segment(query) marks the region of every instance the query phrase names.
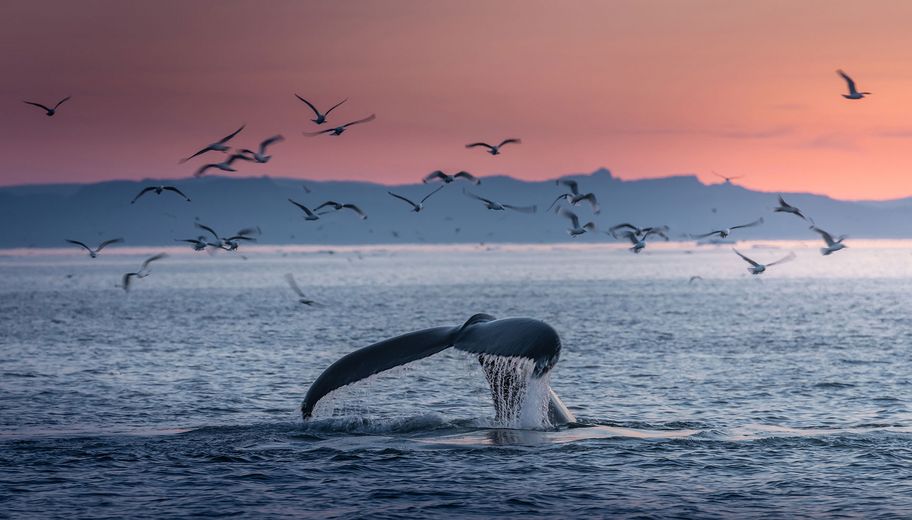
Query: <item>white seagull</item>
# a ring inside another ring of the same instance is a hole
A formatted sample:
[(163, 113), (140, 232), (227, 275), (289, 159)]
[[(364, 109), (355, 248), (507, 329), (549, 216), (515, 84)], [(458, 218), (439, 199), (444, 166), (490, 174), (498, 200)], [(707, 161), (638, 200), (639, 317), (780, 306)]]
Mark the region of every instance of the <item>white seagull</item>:
[(195, 157), (210, 151), (216, 151), (227, 152), (230, 148), (226, 143), (234, 137), (244, 129), (246, 125), (242, 125), (240, 128), (221, 139), (205, 147), (188, 157), (179, 161), (180, 164), (186, 162)]
[(24, 103), (40, 108), (46, 111), (46, 116), (50, 117), (55, 115), (57, 108), (62, 104), (71, 98), (71, 96), (67, 96), (61, 100), (52, 108), (50, 108), (42, 104), (28, 101), (24, 101)]
[(847, 99), (856, 100), (861, 99), (865, 96), (871, 94), (871, 92), (861, 92), (857, 91), (855, 83), (853, 79), (848, 76), (845, 72), (841, 70), (837, 70), (837, 72), (846, 82), (849, 90), (849, 94), (843, 94), (842, 96)]
[(238, 153), (250, 155), (253, 160), (258, 163), (266, 163), (270, 160), (272, 156), (266, 154), (266, 148), (273, 144), (284, 141), (284, 137), (281, 135), (275, 135), (265, 140), (260, 143), (258, 151), (254, 151), (249, 149), (240, 149)]
[(129, 291), (131, 279), (135, 277), (139, 279), (149, 276), (151, 273), (148, 269), (149, 264), (154, 261), (168, 257), (164, 252), (145, 259), (139, 271), (126, 273), (122, 276), (122, 283), (121, 287), (126, 291)]
[(418, 213), (424, 209), (423, 203), (430, 197), (445, 187), (442, 185), (436, 189), (429, 193), (416, 204), (416, 203), (405, 197), (394, 193), (388, 190), (388, 194), (409, 204), (413, 207), (412, 211)]
[(317, 124), (324, 124), (329, 113), (342, 104), (346, 102), (348, 98), (345, 99), (333, 106), (324, 113), (322, 113), (311, 103), (299, 95), (295, 94), (298, 99), (308, 105), (315, 114), (316, 118), (311, 121)]
[(563, 208), (561, 208), (559, 214), (571, 220), (572, 226), (567, 231), (572, 238), (590, 231), (594, 231), (596, 227), (594, 223), (590, 221), (581, 227), (578, 216), (573, 212)]
[(521, 144), (521, 140), (514, 138), (510, 138), (504, 140), (497, 145), (491, 145), (487, 143), (481, 142), (472, 143), (466, 145), (466, 148), (481, 147), (486, 147), (489, 154), (493, 155), (497, 155), (501, 154), (500, 149), (503, 145), (515, 143), (516, 144)]
[(225, 160), (219, 163), (213, 163), (207, 164), (201, 167), (194, 173), (194, 177), (200, 177), (208, 170), (212, 168), (216, 168), (223, 171), (230, 172), (234, 172), (238, 171), (231, 164), (237, 160), (252, 161), (254, 160), (243, 153), (237, 153), (230, 156)]
[(642, 234), (639, 234), (635, 231), (626, 231), (620, 234), (620, 238), (625, 238), (630, 241), (632, 247), (628, 249), (634, 253), (638, 253), (646, 247), (646, 239), (653, 234), (664, 237), (667, 242), (669, 239), (663, 230), (659, 228), (645, 228)]
[(762, 217), (754, 221), (746, 224), (734, 226), (718, 230), (711, 231), (711, 232), (698, 235), (691, 235), (691, 238), (705, 238), (714, 235), (718, 234), (720, 238), (727, 238), (731, 234), (733, 230), (757, 226), (763, 223), (764, 219)]
[(751, 267), (746, 268), (751, 274), (756, 275), (762, 274), (769, 267), (790, 261), (795, 258), (794, 252), (791, 252), (786, 256), (777, 261), (766, 264), (761, 264), (745, 256), (733, 248), (732, 250), (740, 257), (751, 265)]
[(160, 185), (158, 186), (148, 186), (139, 192), (131, 202), (133, 204), (141, 197), (145, 194), (151, 191), (154, 191), (156, 195), (161, 195), (165, 191), (171, 191), (183, 197), (188, 203), (192, 200), (189, 197), (176, 187), (167, 185)]
[(122, 243), (124, 240), (121, 238), (115, 238), (117, 239), (112, 239), (101, 242), (94, 250), (88, 246), (84, 243), (76, 240), (66, 239), (66, 242), (83, 247), (87, 250), (91, 258), (96, 258), (99, 252), (104, 248), (109, 245), (117, 243)]
[(815, 226), (810, 226), (812, 230), (820, 234), (825, 242), (827, 247), (821, 248), (820, 251), (822, 255), (827, 256), (835, 252), (843, 249), (847, 247), (842, 241), (848, 236), (842, 235), (835, 239), (827, 232)]
[(307, 298), (296, 282), (293, 275), (290, 273), (285, 274), (285, 278), (287, 282), (293, 291), (298, 295), (299, 299), (299, 303), (310, 306), (311, 306), (317, 303), (314, 300)]
[(498, 202), (487, 199), (463, 190), (464, 194), (483, 202), (488, 210), (503, 211), (507, 209), (523, 213), (534, 213), (538, 210), (536, 205), (528, 206), (517, 206), (506, 204), (502, 204)]
[(355, 125), (372, 121), (376, 119), (376, 115), (374, 114), (362, 119), (347, 123), (338, 127), (328, 129), (316, 132), (303, 132), (303, 135), (310, 137), (328, 133), (335, 136), (339, 136), (349, 127)]
[(476, 185), (480, 184), (481, 180), (466, 171), (460, 171), (452, 175), (447, 174), (440, 170), (432, 172), (423, 178), (422, 182), (427, 183), (438, 180), (442, 180), (445, 185), (451, 183), (460, 178), (464, 179)]
[[(331, 207), (335, 211), (339, 211), (343, 209), (348, 209), (356, 213), (363, 220), (368, 218), (366, 213), (361, 208), (354, 204), (348, 203), (340, 203), (333, 201), (326, 201), (314, 209), (315, 212), (325, 207)], [(328, 213), (328, 211), (320, 213), (320, 215)]]
[[(630, 232), (632, 232), (638, 237), (644, 236), (646, 234), (656, 234), (663, 237), (667, 242), (669, 239), (667, 233), (669, 229), (668, 226), (659, 226), (640, 228), (629, 223), (623, 223), (610, 227), (608, 233), (615, 238), (620, 238), (617, 233), (622, 229), (626, 229)], [(626, 238), (626, 233), (620, 235)]]
[(793, 206), (785, 202), (782, 196), (780, 194), (778, 197), (778, 206), (774, 208), (774, 212), (784, 212), (794, 214), (799, 217), (807, 221), (809, 219), (803, 215), (799, 208)]

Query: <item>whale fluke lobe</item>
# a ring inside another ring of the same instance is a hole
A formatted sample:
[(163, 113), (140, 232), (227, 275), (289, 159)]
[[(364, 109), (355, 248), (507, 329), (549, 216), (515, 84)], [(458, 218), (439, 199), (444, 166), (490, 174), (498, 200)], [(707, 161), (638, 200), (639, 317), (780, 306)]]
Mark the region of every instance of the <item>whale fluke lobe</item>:
[(558, 361), (561, 347), (560, 339), (556, 331), (544, 322), (528, 318), (515, 318), (499, 319), (487, 314), (475, 314), (461, 326), (431, 328), (409, 333), (379, 342), (347, 354), (328, 367), (312, 384), (301, 405), (303, 419), (308, 419), (319, 401), (328, 394), (340, 388), (393, 368), (430, 356), (450, 347), (477, 355), (490, 386), (498, 420), (515, 420), (528, 394), (530, 383), (545, 385), (549, 423), (554, 425), (575, 422), (575, 418), (547, 384), (546, 376)]

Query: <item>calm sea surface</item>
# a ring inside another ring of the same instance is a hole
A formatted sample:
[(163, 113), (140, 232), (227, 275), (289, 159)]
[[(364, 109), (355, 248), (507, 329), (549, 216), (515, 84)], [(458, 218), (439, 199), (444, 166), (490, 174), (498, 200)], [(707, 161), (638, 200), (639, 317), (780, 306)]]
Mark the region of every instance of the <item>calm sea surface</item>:
[[(828, 258), (801, 243), (739, 246), (746, 255), (767, 263), (795, 249), (798, 259), (753, 277), (729, 248), (652, 248), (637, 256), (623, 249), (596, 247), (382, 247), (337, 249), (245, 248), (242, 256), (174, 250), (127, 294), (116, 286), (122, 273), (136, 269), (145, 257), (160, 250), (109, 249), (93, 260), (74, 251), (8, 252), (0, 257), (0, 517), (132, 518), (225, 515), (274, 518), (515, 517), (852, 517), (909, 518), (912, 507), (912, 243), (855, 243)], [(532, 430), (497, 428), (487, 386), (476, 361), (462, 352), (446, 351), (342, 392), (328, 412), (304, 424), (297, 409), (311, 382), (334, 360), (358, 347), (427, 326), (458, 325), (477, 312), (544, 319), (561, 334), (564, 351), (550, 378), (552, 387), (586, 427)], [(320, 306), (301, 306), (282, 278), (288, 272)]]

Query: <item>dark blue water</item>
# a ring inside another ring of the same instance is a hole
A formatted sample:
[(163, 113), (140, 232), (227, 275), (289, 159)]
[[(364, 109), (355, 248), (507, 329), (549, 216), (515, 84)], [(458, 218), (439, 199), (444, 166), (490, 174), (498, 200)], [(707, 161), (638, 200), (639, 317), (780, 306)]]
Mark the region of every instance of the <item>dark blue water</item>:
[[(0, 267), (0, 517), (181, 517), (208, 515), (289, 518), (550, 516), (663, 518), (776, 517), (909, 517), (912, 512), (912, 328), (912, 258), (908, 249), (858, 249), (823, 258), (813, 249), (798, 249), (799, 259), (752, 278), (728, 249), (652, 251), (636, 256), (617, 250), (372, 250), (326, 254), (249, 250), (246, 261), (236, 256), (172, 255), (127, 295), (114, 286), (144, 255), (2, 257)], [(550, 383), (587, 428), (498, 429), (485, 380), (474, 359), (448, 351), (344, 392), (314, 421), (302, 423), (297, 408), (311, 381), (336, 358), (361, 346), (418, 328), (459, 324), (475, 312), (540, 318), (557, 328), (565, 346)], [(281, 278), (291, 271), (319, 307), (299, 306)], [(781, 251), (752, 250), (755, 257), (781, 256)], [(705, 279), (689, 285), (691, 274)]]

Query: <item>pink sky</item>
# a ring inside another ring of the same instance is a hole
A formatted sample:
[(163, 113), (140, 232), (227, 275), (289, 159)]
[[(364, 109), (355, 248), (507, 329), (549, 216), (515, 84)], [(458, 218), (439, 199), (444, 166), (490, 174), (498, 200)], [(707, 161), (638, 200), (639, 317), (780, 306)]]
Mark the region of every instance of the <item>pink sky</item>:
[[(0, 184), (188, 177), (207, 157), (179, 166), (177, 159), (247, 123), (234, 144), (248, 148), (276, 132), (287, 136), (268, 165), (241, 164), (241, 174), (327, 179), (361, 179), (389, 183), (414, 182), (433, 169), (465, 169), (479, 175), (505, 174), (524, 179), (543, 179), (606, 167), (625, 180), (695, 172), (706, 182), (716, 182), (710, 171), (745, 176), (740, 183), (753, 189), (818, 192), (844, 199), (888, 199), (912, 194), (912, 2), (764, 1), (491, 1), (261, 2), (155, 1), (5, 2), (0, 25), (0, 156)], [(308, 108), (293, 97), (296, 92), (325, 108), (347, 96), (351, 99), (330, 116), (339, 123), (377, 113), (377, 120), (336, 137), (305, 138), (300, 132), (315, 130)], [(495, 157), (463, 146), (475, 140), (496, 141), (517, 136), (525, 142)], [(846, 69), (872, 97), (853, 102), (840, 98), (845, 86), (834, 71)], [(21, 101), (52, 103), (67, 95), (74, 96), (52, 119)]]

